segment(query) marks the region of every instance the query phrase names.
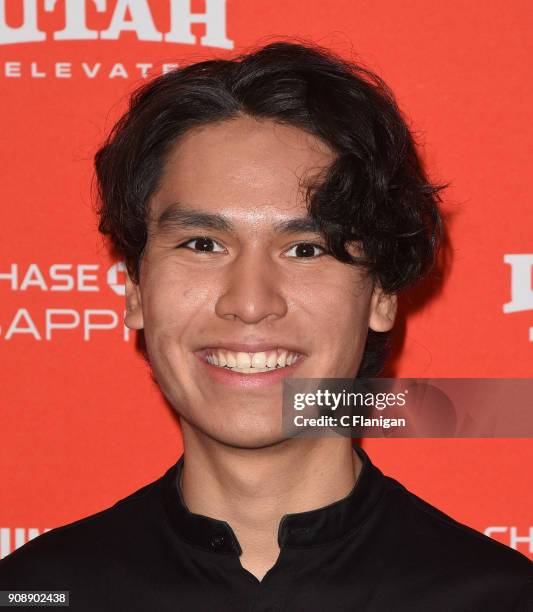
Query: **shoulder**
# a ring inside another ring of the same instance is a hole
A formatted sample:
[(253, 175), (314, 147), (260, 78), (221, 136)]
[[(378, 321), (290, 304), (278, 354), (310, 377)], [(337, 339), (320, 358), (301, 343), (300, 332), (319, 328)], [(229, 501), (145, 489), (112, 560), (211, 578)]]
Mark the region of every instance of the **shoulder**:
[(164, 509), (161, 499), (161, 490), (164, 481), (174, 471), (174, 465), (161, 478), (144, 486), (106, 509), (66, 525), (48, 531), (25, 544), (0, 561), (0, 590), (8, 588), (29, 589), (59, 586), (65, 582), (71, 583), (86, 580), (87, 575), (108, 571), (114, 564), (118, 566), (128, 557), (137, 557), (145, 539), (164, 524)]
[(533, 563), (523, 554), (493, 539), (458, 521), (413, 493), (393, 478), (385, 477), (385, 504), (388, 520), (395, 532), (394, 536), (400, 545), (408, 547), (410, 557), (419, 566), (443, 580), (447, 577), (450, 583), (459, 585), (468, 583), (474, 588), (478, 587), (488, 592), (492, 589), (496, 593), (514, 593), (517, 597), (528, 598), (533, 594)]

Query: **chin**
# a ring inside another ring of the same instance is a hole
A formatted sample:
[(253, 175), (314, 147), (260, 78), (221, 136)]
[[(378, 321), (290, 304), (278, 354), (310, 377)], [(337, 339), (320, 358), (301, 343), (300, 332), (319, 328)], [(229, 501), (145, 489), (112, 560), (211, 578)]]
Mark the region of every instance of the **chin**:
[(222, 444), (237, 448), (250, 449), (256, 449), (273, 445), (284, 441), (289, 437), (282, 429), (281, 409), (272, 411), (271, 406), (256, 406), (256, 410), (251, 409), (248, 401), (245, 405), (229, 407), (218, 406), (216, 410), (209, 410), (199, 411), (195, 410), (185, 411), (178, 411), (183, 420), (181, 425), (195, 431), (197, 436), (206, 436), (211, 439)]
[(237, 448), (248, 449), (257, 449), (274, 445), (286, 440), (287, 436), (282, 433), (279, 423), (248, 424), (238, 424), (228, 427), (229, 423), (225, 423), (218, 427), (210, 427), (209, 430), (204, 430), (207, 435), (218, 442), (225, 445)]

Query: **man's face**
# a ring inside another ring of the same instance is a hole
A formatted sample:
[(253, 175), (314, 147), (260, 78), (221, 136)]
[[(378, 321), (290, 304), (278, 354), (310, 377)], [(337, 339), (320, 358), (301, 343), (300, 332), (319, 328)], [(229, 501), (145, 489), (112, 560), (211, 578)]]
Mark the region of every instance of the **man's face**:
[[(311, 228), (280, 227), (285, 221), (307, 218), (304, 183), (333, 162), (334, 154), (321, 140), (297, 128), (245, 116), (195, 129), (186, 133), (168, 157), (158, 191), (150, 201), (149, 235), (142, 262), (138, 286), (127, 280), (127, 326), (144, 331), (150, 362), (163, 393), (182, 417), (182, 426), (191, 427), (223, 443), (250, 449), (283, 440), (281, 429), (282, 377), (313, 378), (355, 377), (360, 363), (369, 326), (379, 332), (392, 328), (397, 299), (382, 294), (362, 270), (338, 261), (320, 249), (325, 240)], [(230, 370), (227, 365), (248, 368), (241, 345), (264, 345), (265, 350), (252, 350), (251, 362), (266, 372), (252, 373)], [(294, 363), (283, 368), (283, 349)], [(225, 223), (209, 223), (210, 215), (219, 215)], [(208, 217), (191, 216), (192, 212), (206, 213)]]

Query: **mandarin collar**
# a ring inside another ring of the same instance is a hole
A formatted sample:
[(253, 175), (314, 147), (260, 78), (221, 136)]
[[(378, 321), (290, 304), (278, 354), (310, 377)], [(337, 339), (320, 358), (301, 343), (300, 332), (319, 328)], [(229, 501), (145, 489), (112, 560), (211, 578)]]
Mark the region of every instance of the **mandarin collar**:
[[(353, 447), (362, 461), (362, 465), (358, 479), (350, 493), (342, 499), (320, 508), (298, 513), (287, 514), (282, 517), (278, 530), (278, 543), (281, 548), (306, 548), (329, 543), (340, 538), (357, 529), (363, 522), (379, 499), (384, 489), (384, 475), (371, 461), (366, 452), (354, 442)], [(190, 511), (185, 504), (179, 484), (184, 462), (184, 453), (164, 476), (164, 502), (170, 521), (178, 536), (194, 547), (205, 551), (238, 556), (243, 552), (229, 523)]]

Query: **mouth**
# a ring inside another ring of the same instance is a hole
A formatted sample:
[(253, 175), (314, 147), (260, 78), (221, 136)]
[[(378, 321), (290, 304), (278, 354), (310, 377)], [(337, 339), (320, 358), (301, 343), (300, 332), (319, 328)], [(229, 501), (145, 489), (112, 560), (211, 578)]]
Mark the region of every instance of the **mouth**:
[(272, 372), (288, 368), (302, 359), (304, 354), (291, 349), (283, 347), (271, 347), (267, 349), (255, 351), (243, 350), (232, 350), (226, 347), (208, 347), (196, 352), (198, 357), (211, 366), (240, 374), (249, 375)]

